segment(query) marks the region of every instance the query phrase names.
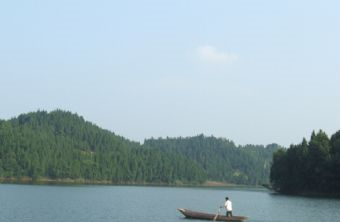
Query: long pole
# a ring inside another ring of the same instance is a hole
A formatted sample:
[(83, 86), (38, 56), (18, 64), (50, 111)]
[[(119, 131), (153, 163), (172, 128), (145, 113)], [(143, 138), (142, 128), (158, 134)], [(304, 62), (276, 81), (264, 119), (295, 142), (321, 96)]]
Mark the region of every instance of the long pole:
[(217, 221), (216, 220), (219, 214), (221, 208), (219, 206), (217, 214), (214, 216), (213, 221)]

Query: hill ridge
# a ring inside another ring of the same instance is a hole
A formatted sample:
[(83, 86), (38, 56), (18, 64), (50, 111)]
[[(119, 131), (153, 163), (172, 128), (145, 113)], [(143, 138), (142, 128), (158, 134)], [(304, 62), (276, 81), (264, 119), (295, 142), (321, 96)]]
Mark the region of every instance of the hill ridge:
[[(65, 179), (99, 181), (107, 181), (111, 183), (134, 183), (141, 184), (145, 183), (168, 184), (199, 184), (211, 179), (222, 182), (229, 182), (243, 184), (257, 184), (267, 182), (269, 177), (265, 168), (255, 167), (262, 164), (263, 157), (270, 161), (267, 157), (273, 151), (256, 145), (253, 150), (238, 147), (230, 140), (212, 137), (207, 137), (202, 134), (195, 137), (189, 137), (182, 139), (148, 139), (142, 144), (127, 139), (85, 120), (81, 115), (58, 109), (50, 112), (40, 110), (23, 114), (8, 120), (0, 120), (0, 178), (30, 178), (35, 181), (44, 178), (54, 180)], [(199, 147), (202, 152), (196, 154), (206, 158), (194, 158), (182, 148), (185, 141), (189, 147)], [(221, 156), (211, 154), (206, 150), (218, 145), (225, 150), (219, 153)], [(164, 149), (164, 142), (171, 144), (178, 144), (178, 149)], [(232, 152), (239, 161), (231, 161), (227, 154)], [(251, 171), (244, 170), (248, 165), (260, 172), (255, 173)], [(228, 172), (221, 174), (212, 174), (212, 169), (219, 172)], [(229, 163), (229, 168), (222, 162)], [(210, 155), (216, 159), (209, 158)]]

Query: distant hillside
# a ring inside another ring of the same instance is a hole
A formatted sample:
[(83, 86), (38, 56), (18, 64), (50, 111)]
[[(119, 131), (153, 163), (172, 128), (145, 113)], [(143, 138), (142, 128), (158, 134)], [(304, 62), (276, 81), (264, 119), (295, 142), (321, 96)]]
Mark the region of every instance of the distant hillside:
[(146, 140), (144, 145), (126, 139), (86, 121), (79, 115), (63, 111), (57, 110), (50, 112), (41, 111), (24, 114), (9, 120), (0, 120), (0, 179), (13, 181), (25, 178), (36, 180), (67, 180), (85, 182), (103, 182), (119, 184), (135, 184), (152, 183), (156, 184), (201, 183), (207, 180), (230, 182), (242, 184), (259, 184), (268, 180), (268, 173), (269, 161), (272, 152), (276, 149), (276, 145), (265, 148), (261, 146), (254, 146), (236, 147), (231, 141), (202, 136), (187, 138), (162, 139), (156, 140), (152, 139)]
[(116, 183), (173, 183), (177, 181), (192, 182), (201, 182), (205, 180), (205, 174), (196, 163), (188, 160), (181, 156), (170, 154), (165, 155), (156, 150), (152, 151), (144, 148), (138, 143), (130, 141), (98, 127), (75, 114), (58, 110), (49, 113), (41, 111), (21, 115), (17, 118), (0, 122), (0, 178), (20, 178), (25, 176), (35, 179), (41, 178), (60, 179), (70, 178), (75, 179), (82, 179), (92, 181), (106, 181)]
[(265, 184), (269, 183), (269, 176), (272, 157), (273, 152), (274, 152), (280, 148), (277, 144), (268, 145), (268, 147), (251, 145), (241, 146), (237, 146), (231, 141), (224, 139), (212, 137), (207, 137), (203, 135), (200, 135), (195, 137), (181, 138), (151, 139), (145, 141), (145, 146), (161, 149), (163, 151), (167, 153), (174, 153), (185, 156), (188, 159), (196, 162), (204, 171), (208, 180), (228, 182), (239, 184), (253, 184), (251, 185)]

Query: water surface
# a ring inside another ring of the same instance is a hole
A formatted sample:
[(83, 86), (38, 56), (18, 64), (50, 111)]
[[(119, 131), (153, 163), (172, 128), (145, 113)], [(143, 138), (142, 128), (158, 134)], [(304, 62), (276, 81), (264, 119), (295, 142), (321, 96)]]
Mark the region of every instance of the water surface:
[[(265, 190), (229, 189), (161, 187), (115, 186), (56, 186), (34, 185), (8, 185), (0, 184), (0, 222), (74, 222), (78, 221), (85, 222), (123, 222), (127, 221), (150, 222), (158, 221), (167, 222), (183, 222), (188, 221), (175, 209), (185, 208), (207, 212), (216, 213), (219, 206), (223, 204), (225, 196), (229, 196), (233, 202), (233, 215), (249, 216), (249, 222), (292, 222), (299, 221), (303, 222), (338, 221), (340, 217), (340, 200), (336, 199), (296, 197), (273, 194)], [(192, 222), (197, 220), (188, 220)]]

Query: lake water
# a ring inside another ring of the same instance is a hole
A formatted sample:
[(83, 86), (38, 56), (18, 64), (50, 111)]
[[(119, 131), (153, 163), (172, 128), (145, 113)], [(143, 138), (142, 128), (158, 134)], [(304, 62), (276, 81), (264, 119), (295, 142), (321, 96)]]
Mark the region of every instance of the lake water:
[(127, 186), (55, 186), (33, 185), (12, 185), (0, 184), (0, 222), (7, 222), (124, 222), (128, 221), (149, 222), (178, 222), (197, 221), (184, 219), (182, 215), (175, 209), (180, 208), (185, 208), (207, 212), (216, 213), (219, 206), (223, 204), (225, 196), (229, 196), (233, 202), (233, 215), (249, 216), (248, 222), (313, 222), (340, 221), (340, 200), (336, 199), (295, 197), (273, 194), (264, 190), (196, 188), (149, 187)]

